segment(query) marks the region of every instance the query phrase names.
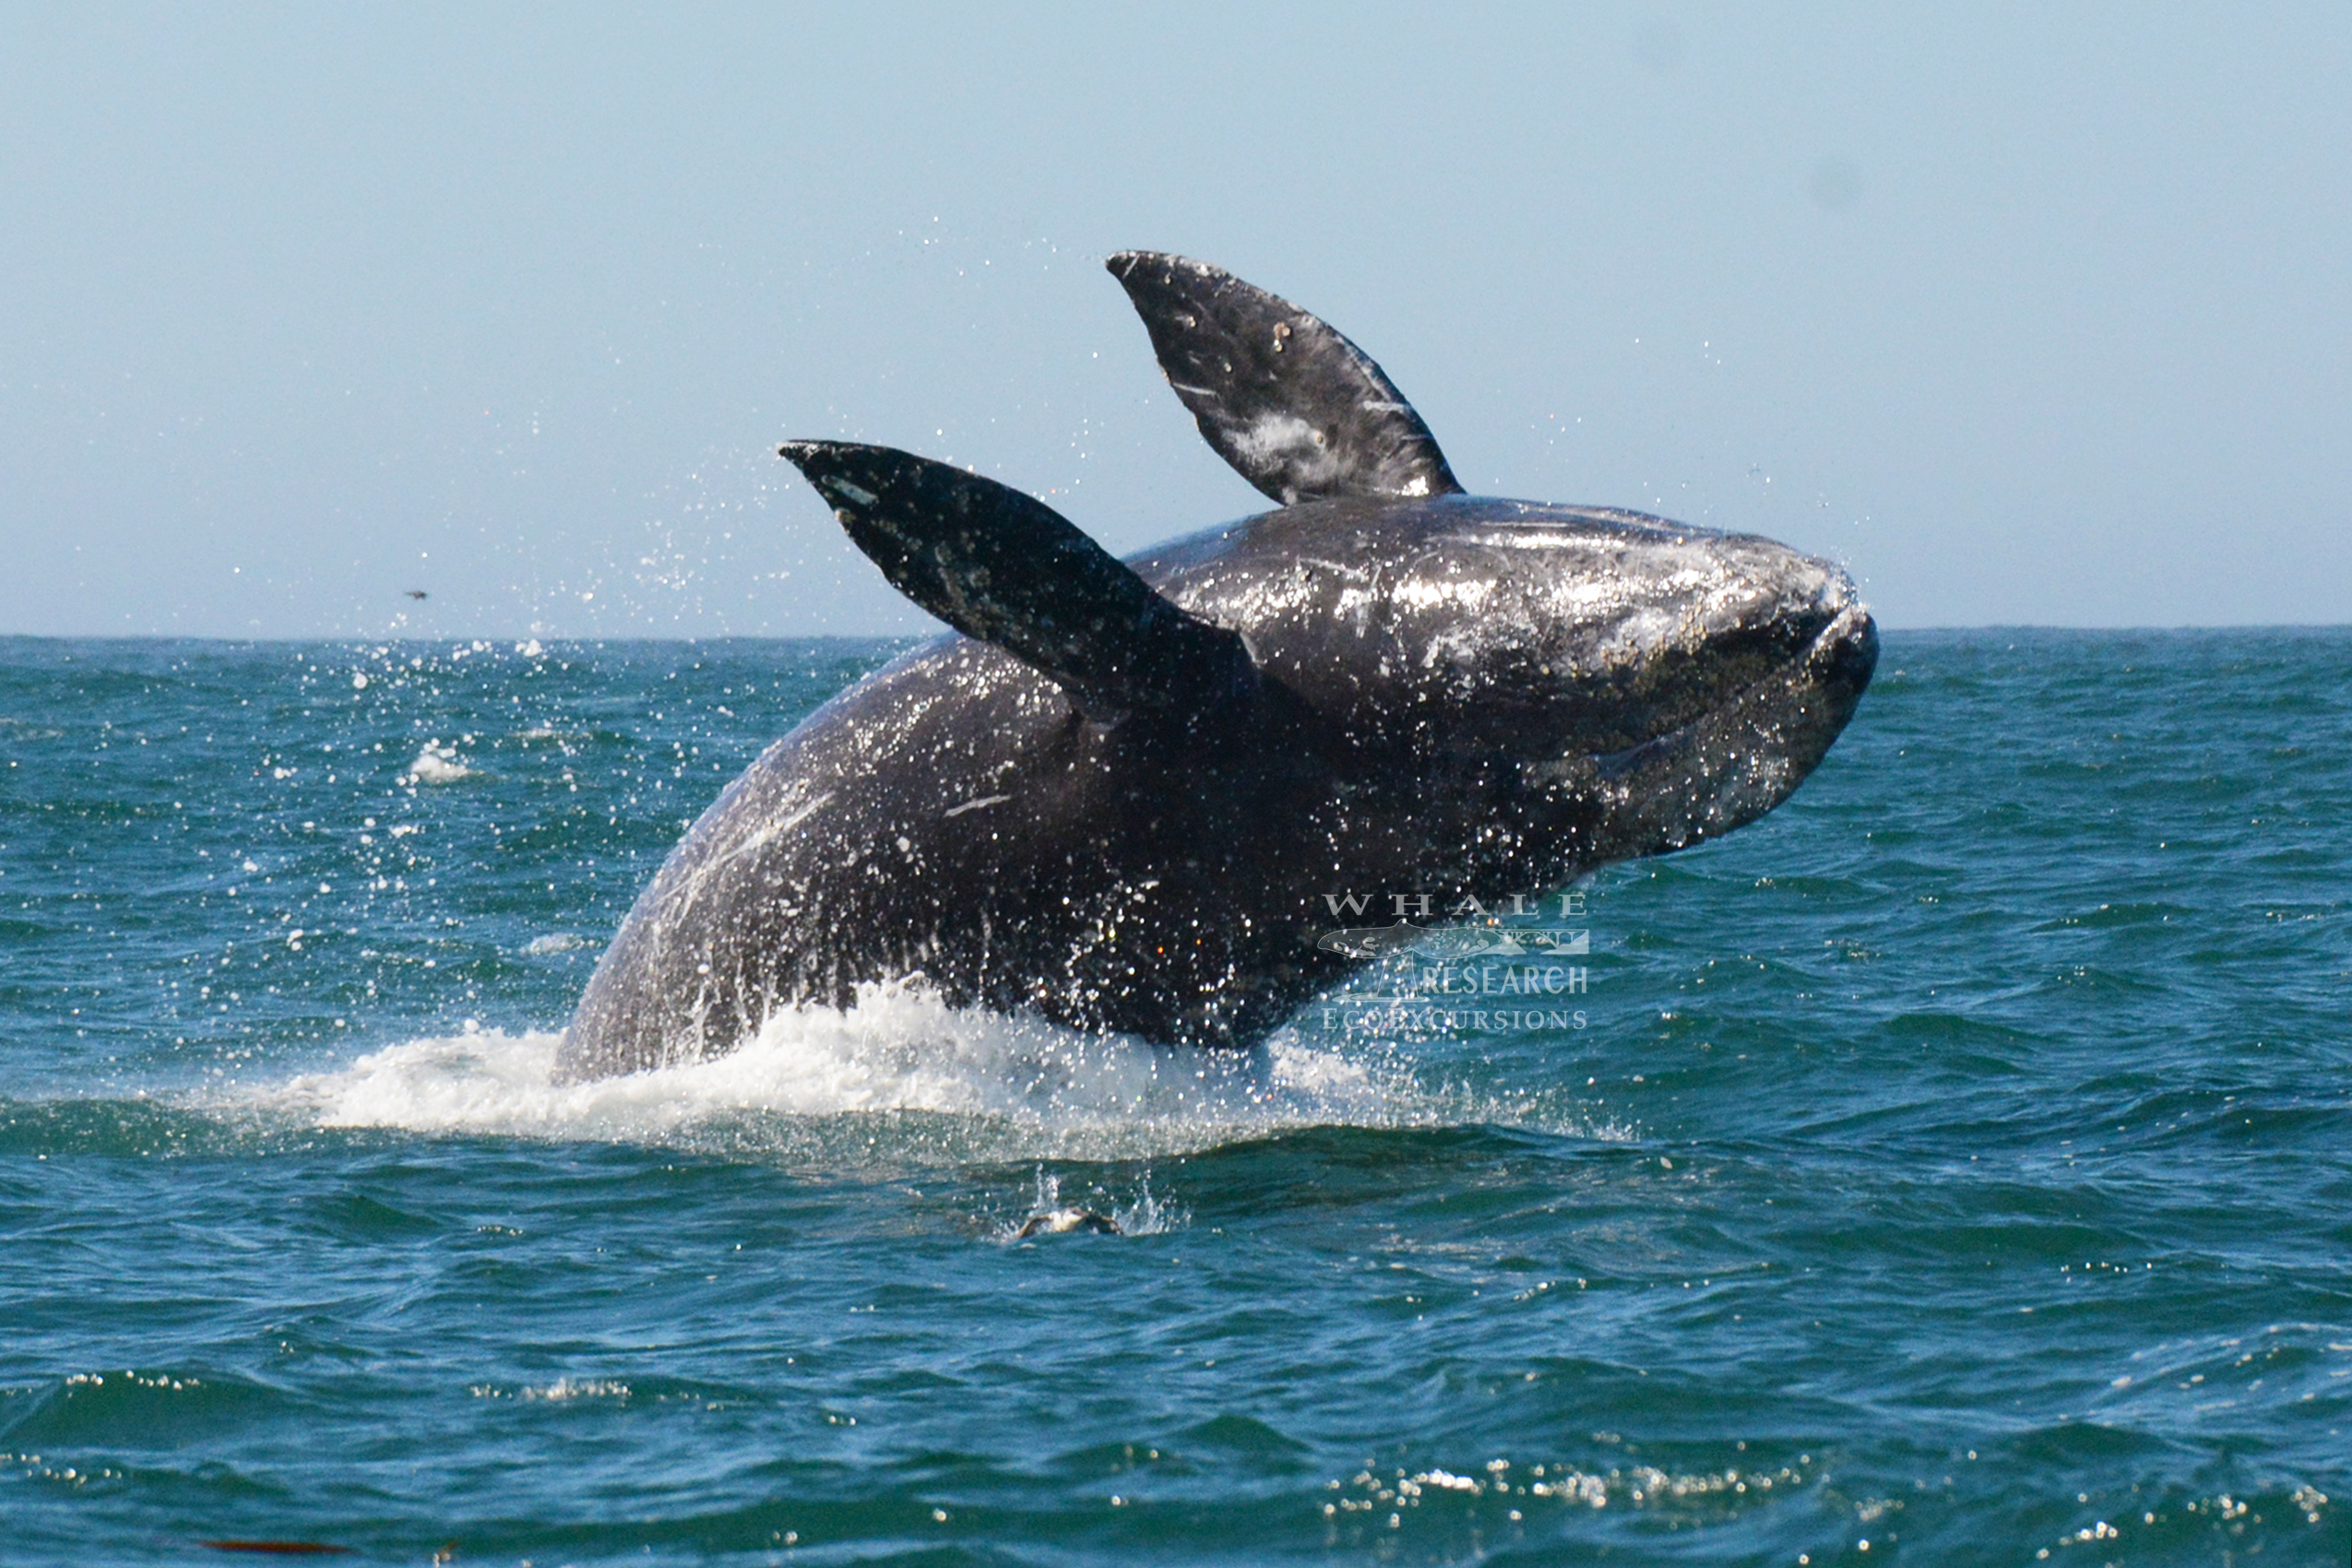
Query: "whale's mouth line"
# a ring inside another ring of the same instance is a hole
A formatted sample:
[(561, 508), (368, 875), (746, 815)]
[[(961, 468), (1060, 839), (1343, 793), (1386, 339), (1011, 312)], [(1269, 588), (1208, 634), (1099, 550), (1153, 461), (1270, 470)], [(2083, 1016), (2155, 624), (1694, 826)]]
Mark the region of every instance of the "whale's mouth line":
[(1702, 732), (1745, 713), (1761, 703), (1808, 680), (1820, 681), (1840, 651), (1871, 621), (1867, 609), (1858, 600), (1849, 600), (1802, 648), (1781, 664), (1732, 693), (1728, 698), (1681, 724), (1620, 751), (1589, 755), (1591, 764), (1604, 778), (1640, 766), (1643, 755), (1660, 748), (1674, 748), (1697, 738)]
[[(1725, 833), (1764, 814), (1788, 796), (1821, 759), (1853, 711), (1877, 657), (1874, 627), (1864, 605), (1850, 599), (1800, 653), (1686, 723), (1616, 753), (1574, 755), (1530, 770), (1539, 783), (1589, 791), (1607, 805), (1610, 825), (1603, 860), (1660, 853)], [(1834, 678), (1838, 665), (1859, 661), (1860, 671), (1843, 691)]]

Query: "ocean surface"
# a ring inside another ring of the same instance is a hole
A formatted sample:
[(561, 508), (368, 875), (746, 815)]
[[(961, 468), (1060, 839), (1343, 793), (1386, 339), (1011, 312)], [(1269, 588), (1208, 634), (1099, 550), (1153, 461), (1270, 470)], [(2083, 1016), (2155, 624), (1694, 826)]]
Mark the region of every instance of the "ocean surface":
[[(835, 642), (389, 645), (0, 639), (0, 1559), (13, 1564), (248, 1562), (205, 1542), (310, 1542), (381, 1562), (2318, 1563), (2352, 1562), (2352, 632), (1894, 634), (1853, 728), (1791, 802), (1726, 840), (1590, 881), (1581, 1017), (1309, 1009), (1256, 1060), (1210, 1060), (943, 1007), (914, 990), (778, 1019), (732, 1057), (577, 1088), (550, 1086), (553, 1043), (607, 937), (681, 830), (763, 746), (897, 645)], [(1057, 1206), (1112, 1215), (1123, 1233), (1016, 1234)]]

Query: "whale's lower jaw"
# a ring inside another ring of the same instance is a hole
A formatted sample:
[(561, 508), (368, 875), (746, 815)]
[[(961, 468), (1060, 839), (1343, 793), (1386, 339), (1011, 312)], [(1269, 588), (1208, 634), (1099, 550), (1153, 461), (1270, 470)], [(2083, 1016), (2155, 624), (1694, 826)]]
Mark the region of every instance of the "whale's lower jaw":
[(1850, 719), (1876, 665), (1878, 644), (1875, 624), (1864, 607), (1853, 602), (1835, 616), (1798, 658), (1693, 721), (1624, 751), (1599, 756), (1572, 757), (1534, 769), (1538, 781), (1558, 793), (1577, 796), (1597, 809), (1591, 866), (1667, 853), (1731, 831), (1762, 816), (1788, 797), (1820, 762)]

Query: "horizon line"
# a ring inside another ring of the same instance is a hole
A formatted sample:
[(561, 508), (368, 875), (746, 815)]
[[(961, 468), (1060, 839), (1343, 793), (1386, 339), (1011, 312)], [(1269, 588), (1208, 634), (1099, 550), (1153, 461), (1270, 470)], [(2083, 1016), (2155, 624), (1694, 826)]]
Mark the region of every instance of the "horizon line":
[[(245, 634), (143, 632), (0, 632), (0, 641), (54, 642), (167, 642), (241, 644), (384, 644), (556, 643), (563, 644), (830, 641), (842, 642), (918, 642), (956, 635), (942, 629), (913, 632), (722, 632), (705, 634), (606, 632), (571, 634), (549, 632), (496, 633), (480, 632), (423, 636), (410, 633), (362, 634), (358, 633)], [(2352, 620), (2325, 622), (2197, 622), (2165, 624), (2127, 624), (2007, 622), (1879, 626), (1881, 636), (1939, 633), (2102, 633), (2122, 635), (2272, 631), (2317, 632), (2352, 629)]]

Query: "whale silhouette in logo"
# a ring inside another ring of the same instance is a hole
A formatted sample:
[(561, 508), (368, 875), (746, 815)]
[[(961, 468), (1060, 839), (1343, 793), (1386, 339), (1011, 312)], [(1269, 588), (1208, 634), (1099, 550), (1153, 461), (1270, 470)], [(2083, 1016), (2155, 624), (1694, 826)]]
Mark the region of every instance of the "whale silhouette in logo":
[(1555, 888), (1602, 864), (1678, 849), (1751, 822), (1785, 799), (1819, 762), (1853, 713), (1876, 663), (1876, 628), (1842, 570), (1774, 542), (1621, 510), (1465, 495), (1425, 424), (1370, 357), (1318, 318), (1214, 267), (1166, 254), (1111, 256), (1170, 384), (1212, 446), (1277, 506), (1118, 561), (1039, 500), (962, 469), (875, 445), (794, 440), (782, 447), (891, 583), (955, 632), (864, 678), (776, 742), (704, 813), (638, 898), (588, 983), (557, 1055), (567, 1082), (695, 1061), (735, 1048), (781, 1009), (852, 1004), (862, 986), (912, 980), (947, 1001), (1187, 1047), (1250, 1047), (1383, 944), (1323, 944), (1326, 892), (1372, 885), (1425, 890), (1444, 903), (1477, 887)]
[(1359, 959), (1369, 959), (1387, 952), (1415, 947), (1427, 938), (1427, 929), (1401, 921), (1388, 926), (1348, 928), (1323, 932), (1314, 943), (1318, 950)]

